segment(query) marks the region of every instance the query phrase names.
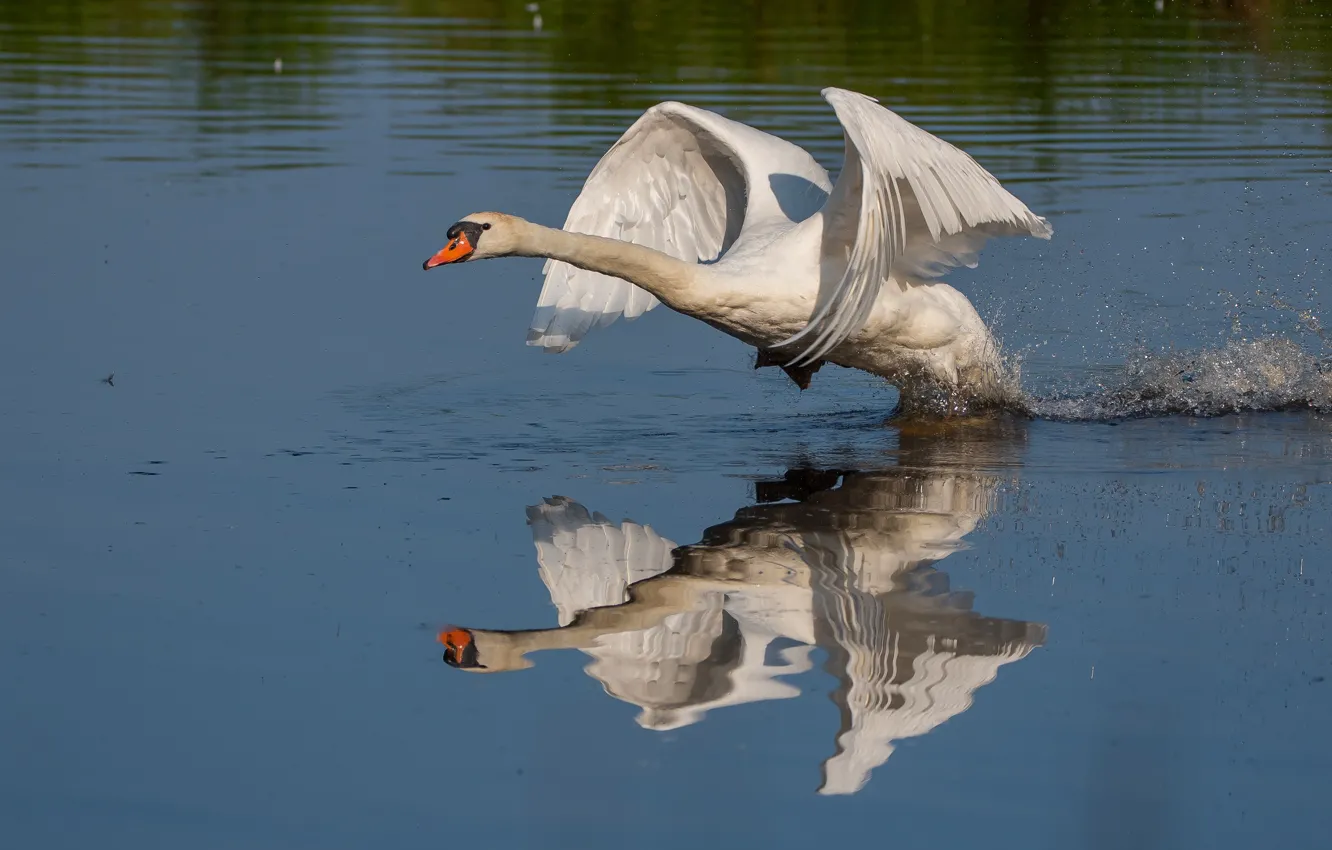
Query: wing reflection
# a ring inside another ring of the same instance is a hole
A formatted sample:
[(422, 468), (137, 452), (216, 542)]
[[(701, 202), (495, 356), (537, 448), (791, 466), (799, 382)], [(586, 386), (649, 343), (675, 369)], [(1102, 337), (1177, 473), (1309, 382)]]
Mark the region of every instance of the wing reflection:
[(826, 652), (825, 669), (839, 682), (832, 698), (842, 713), (835, 754), (825, 761), (820, 794), (854, 794), (892, 753), (896, 740), (925, 734), (970, 707), (975, 690), (993, 680), (1002, 665), (1022, 658), (1045, 641), (1044, 625), (982, 616), (972, 611), (972, 594), (951, 590), (948, 576), (932, 565), (956, 551), (992, 505), (999, 479), (967, 468), (939, 468), (936, 452), (904, 453), (898, 466), (874, 471), (792, 470), (781, 480), (757, 485), (758, 504), (740, 509), (732, 520), (706, 530), (700, 543), (677, 547), (645, 524), (614, 522), (560, 496), (527, 509), (543, 580), (559, 613), (559, 628), (511, 632), (452, 628), (441, 635), (447, 662), (463, 669), (491, 672), (529, 667), (528, 652), (577, 647), (593, 659), (587, 670), (612, 695), (642, 708), (637, 721), (648, 729), (667, 730), (699, 722), (710, 709), (795, 696), (801, 691), (782, 677), (811, 669), (814, 646)]

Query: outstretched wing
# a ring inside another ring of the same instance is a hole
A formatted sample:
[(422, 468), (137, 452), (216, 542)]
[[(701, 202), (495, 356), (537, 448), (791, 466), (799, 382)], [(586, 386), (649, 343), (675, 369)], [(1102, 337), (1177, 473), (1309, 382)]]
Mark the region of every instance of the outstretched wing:
[(819, 304), (806, 327), (779, 345), (803, 343), (790, 366), (814, 362), (859, 331), (869, 316), (883, 286), (890, 280), (905, 288), (908, 280), (937, 277), (956, 265), (975, 266), (976, 253), (990, 236), (1029, 235), (1048, 239), (1053, 231), (1046, 220), (1034, 214), (966, 153), (914, 125), (879, 104), (874, 98), (832, 87), (822, 91), (844, 128), (846, 143), (844, 165), (824, 210), (824, 265), (844, 265), (844, 273)]
[[(669, 101), (649, 108), (608, 151), (590, 173), (564, 224), (563, 230), (618, 239), (657, 250), (686, 261), (710, 262), (721, 256), (736, 239), (746, 222), (776, 211), (767, 177), (778, 170), (803, 177), (816, 189), (827, 189), (826, 173), (803, 149), (763, 132), (708, 111)], [(528, 336), (528, 344), (559, 353), (575, 346), (589, 330), (609, 324), (622, 315), (631, 320), (660, 303), (651, 294), (625, 281), (552, 260), (545, 263), (545, 280)]]
[(580, 504), (565, 497), (553, 497), (527, 509), (528, 523), (532, 530), (542, 577), (558, 610), (560, 625), (568, 625), (579, 612), (594, 608), (620, 604), (626, 600), (628, 586), (671, 569), (675, 544), (657, 534), (651, 527), (628, 521), (616, 525), (601, 514), (592, 514)]

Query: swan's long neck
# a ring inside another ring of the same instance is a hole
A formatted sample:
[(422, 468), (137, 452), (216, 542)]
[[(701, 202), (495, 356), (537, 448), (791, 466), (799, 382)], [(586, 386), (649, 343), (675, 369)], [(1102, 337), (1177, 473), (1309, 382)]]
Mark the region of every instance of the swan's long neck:
[(699, 268), (695, 263), (682, 261), (655, 250), (615, 239), (558, 230), (523, 221), (519, 230), (519, 238), (515, 255), (547, 258), (568, 263), (579, 268), (626, 280), (647, 291), (674, 309), (688, 313), (695, 291)]

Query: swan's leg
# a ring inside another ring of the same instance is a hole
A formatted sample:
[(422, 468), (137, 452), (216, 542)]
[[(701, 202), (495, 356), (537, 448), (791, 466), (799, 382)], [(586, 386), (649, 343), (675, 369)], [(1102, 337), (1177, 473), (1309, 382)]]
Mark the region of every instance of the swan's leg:
[(800, 468), (788, 470), (781, 480), (759, 481), (755, 483), (756, 502), (761, 503), (769, 503), (789, 499), (801, 502), (805, 501), (814, 494), (835, 488), (845, 473), (841, 470)]
[(808, 388), (815, 373), (823, 366), (826, 361), (819, 360), (807, 365), (795, 367), (783, 365), (782, 360), (768, 352), (760, 349), (756, 360), (755, 369), (771, 366), (780, 366), (785, 373), (793, 380), (802, 391)]

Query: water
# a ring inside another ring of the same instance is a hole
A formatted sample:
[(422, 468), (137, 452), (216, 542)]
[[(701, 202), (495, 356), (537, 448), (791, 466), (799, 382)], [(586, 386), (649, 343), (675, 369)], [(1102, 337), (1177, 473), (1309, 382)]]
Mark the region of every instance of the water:
[[(1317, 846), (1326, 832), (1332, 696), (1327, 617), (1332, 451), (1324, 326), (1332, 212), (1332, 21), (1322, 4), (916, 3), (905, 9), (870, 4), (454, 3), (71, 2), (0, 5), (0, 255), (0, 541), (0, 838), (7, 847), (353, 847), (467, 841), (483, 846), (584, 847), (881, 843), (1047, 847)], [(948, 425), (885, 421), (897, 394), (873, 377), (825, 368), (804, 394), (733, 340), (665, 310), (599, 331), (568, 355), (546, 357), (522, 345), (541, 264), (511, 259), (424, 276), (419, 265), (462, 214), (495, 208), (558, 224), (589, 167), (644, 107), (668, 97), (716, 109), (799, 142), (835, 169), (841, 133), (816, 89), (828, 84), (866, 91), (968, 150), (1057, 228), (1054, 242), (1006, 241), (956, 279), (1018, 359), (1036, 416)], [(437, 633), (469, 628), (484, 676), (449, 668)], [(506, 645), (530, 650), (527, 670), (503, 672)]]

